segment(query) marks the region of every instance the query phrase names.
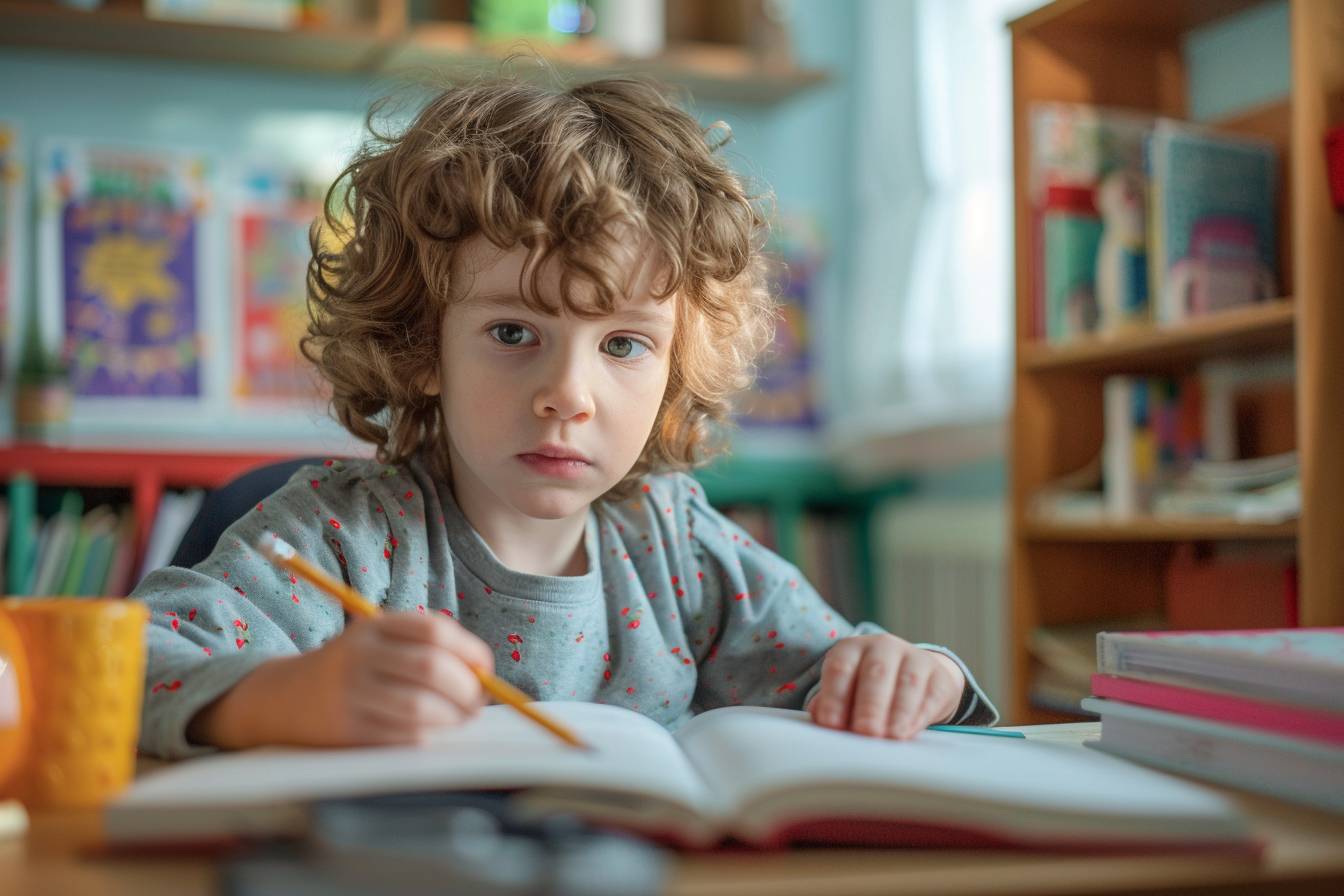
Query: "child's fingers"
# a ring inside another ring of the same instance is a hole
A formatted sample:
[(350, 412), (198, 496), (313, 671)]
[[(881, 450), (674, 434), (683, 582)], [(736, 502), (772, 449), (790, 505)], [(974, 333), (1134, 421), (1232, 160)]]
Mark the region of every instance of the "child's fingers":
[(372, 674), (400, 685), (426, 688), (451, 701), (464, 711), (473, 712), (485, 703), (485, 695), (479, 680), (456, 654), (437, 646), (418, 643), (405, 643), (401, 644), (382, 642), (371, 647), (364, 658), (365, 668)]
[(815, 722), (823, 726), (842, 729), (848, 727), (853, 688), (857, 670), (863, 651), (859, 644), (842, 640), (828, 651), (823, 661), (820, 687), (809, 708)]
[(374, 620), (381, 632), (392, 638), (429, 644), (445, 649), (459, 656), (468, 664), (492, 672), (494, 668), (493, 652), (483, 640), (456, 622), (443, 616), (423, 615), (416, 613), (393, 613)]
[(889, 723), (884, 732), (898, 739), (905, 739), (911, 736), (918, 730), (919, 714), (924, 704), (935, 667), (927, 652), (916, 648), (904, 652), (899, 673), (896, 678)]
[(880, 737), (886, 733), (889, 715), (895, 704), (897, 683), (904, 667), (902, 653), (894, 641), (876, 640), (869, 643), (861, 658), (855, 678), (855, 691), (849, 728), (857, 733)]
[(356, 722), (356, 739), (366, 739), (372, 730), (379, 729), (394, 742), (403, 743), (417, 741), (420, 733), (428, 729), (450, 726), (462, 722), (465, 716), (461, 709), (435, 692), (425, 689), (397, 685), (351, 695), (351, 709)]

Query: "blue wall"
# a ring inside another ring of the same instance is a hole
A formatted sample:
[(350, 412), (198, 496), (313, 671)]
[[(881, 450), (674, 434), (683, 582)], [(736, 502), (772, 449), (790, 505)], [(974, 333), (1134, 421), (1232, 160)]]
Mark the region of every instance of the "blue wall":
[(1190, 33), (1185, 42), (1184, 51), (1189, 81), (1189, 111), (1194, 120), (1207, 121), (1278, 100), (1289, 93), (1291, 82), (1289, 8), (1287, 0), (1273, 0)]

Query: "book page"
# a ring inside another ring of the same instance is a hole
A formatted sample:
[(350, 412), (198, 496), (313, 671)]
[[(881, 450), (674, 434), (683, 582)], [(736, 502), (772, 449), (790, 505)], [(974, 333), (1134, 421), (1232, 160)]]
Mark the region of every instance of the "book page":
[(331, 797), (439, 789), (510, 789), (550, 785), (632, 796), (675, 804), (691, 812), (706, 798), (705, 790), (671, 736), (653, 720), (623, 708), (578, 702), (542, 702), (535, 705), (567, 726), (594, 749), (585, 751), (570, 747), (509, 707), (489, 706), (467, 725), (441, 730), (429, 746), (334, 749), (268, 748), (220, 754), (178, 763), (143, 777), (111, 805), (111, 817), (141, 809), (265, 806)]
[(795, 819), (822, 817), (869, 817), (1004, 830), (1027, 839), (1157, 838), (1189, 831), (1212, 840), (1240, 835), (1244, 830), (1232, 805), (1218, 794), (1168, 776), (1075, 747), (1020, 739), (926, 730), (909, 741), (884, 740), (817, 727), (804, 712), (752, 707), (716, 709), (690, 720), (676, 737), (709, 788), (730, 795), (742, 836), (765, 836), (773, 826)]

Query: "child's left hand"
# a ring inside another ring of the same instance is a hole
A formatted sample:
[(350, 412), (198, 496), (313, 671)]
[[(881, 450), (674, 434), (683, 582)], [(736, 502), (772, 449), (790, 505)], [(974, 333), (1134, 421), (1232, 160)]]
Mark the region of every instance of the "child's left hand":
[(943, 654), (920, 648), (890, 634), (847, 637), (831, 647), (823, 661), (820, 690), (808, 708), (813, 720), (819, 725), (877, 737), (908, 739), (931, 724), (948, 723), (959, 704), (966, 680), (958, 665)]

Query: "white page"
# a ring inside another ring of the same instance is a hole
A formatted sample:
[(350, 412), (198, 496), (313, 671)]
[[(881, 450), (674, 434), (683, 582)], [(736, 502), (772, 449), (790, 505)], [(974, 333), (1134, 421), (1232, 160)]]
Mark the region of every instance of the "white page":
[(1231, 803), (1213, 791), (1123, 761), (1072, 746), (1012, 738), (931, 731), (898, 743), (814, 726), (806, 713), (757, 707), (735, 707), (711, 711), (688, 722), (676, 736), (710, 790), (731, 793), (740, 813), (772, 800), (780, 811), (797, 815), (855, 812), (954, 823), (970, 819), (984, 823), (1001, 822), (1016, 830), (1038, 834), (1135, 836), (1195, 827), (1200, 835), (1214, 839), (1241, 836), (1245, 828)]
[(545, 702), (534, 705), (565, 724), (594, 749), (590, 752), (574, 749), (507, 706), (489, 706), (467, 725), (441, 730), (430, 746), (317, 750), (275, 747), (219, 754), (175, 764), (141, 778), (109, 807), (114, 814), (148, 808), (270, 805), (318, 798), (413, 790), (509, 788), (548, 785), (641, 794), (695, 809), (706, 795), (694, 771), (667, 731), (647, 717), (618, 707), (576, 702)]

